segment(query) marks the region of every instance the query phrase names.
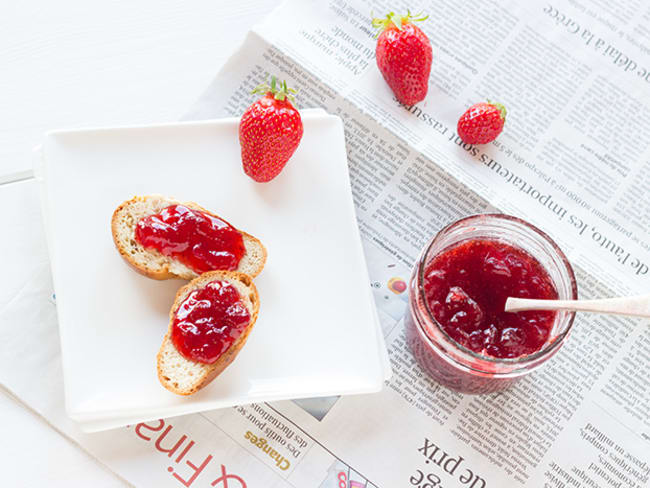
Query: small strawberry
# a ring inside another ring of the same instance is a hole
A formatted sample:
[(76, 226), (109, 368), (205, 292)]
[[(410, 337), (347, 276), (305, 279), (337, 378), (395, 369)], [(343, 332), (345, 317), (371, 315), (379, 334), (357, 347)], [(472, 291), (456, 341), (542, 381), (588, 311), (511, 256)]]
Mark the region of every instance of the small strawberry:
[(303, 132), (303, 126), (300, 115), (290, 102), (294, 100), (292, 93), (296, 93), (294, 89), (288, 88), (285, 81), (278, 83), (276, 77), (272, 77), (270, 86), (263, 84), (254, 89), (252, 93), (264, 93), (263, 97), (255, 102), (245, 111), (240, 120), (239, 131), (243, 168), (245, 173), (257, 182), (268, 182), (277, 176), (282, 170), (299, 145)]
[(459, 119), (457, 126), (457, 133), (464, 142), (470, 144), (484, 144), (493, 141), (502, 132), (506, 118), (506, 109), (502, 104), (490, 102), (489, 99), (487, 103), (482, 102), (472, 105)]
[(428, 37), (416, 26), (411, 22), (427, 20), (428, 16), (423, 17), (419, 15), (411, 16), (410, 12), (402, 16), (390, 12), (385, 19), (373, 18), (372, 23), (373, 27), (380, 29), (376, 49), (376, 59), (379, 70), (399, 101), (403, 104), (409, 106), (421, 101), (426, 97), (432, 61), (432, 48)]

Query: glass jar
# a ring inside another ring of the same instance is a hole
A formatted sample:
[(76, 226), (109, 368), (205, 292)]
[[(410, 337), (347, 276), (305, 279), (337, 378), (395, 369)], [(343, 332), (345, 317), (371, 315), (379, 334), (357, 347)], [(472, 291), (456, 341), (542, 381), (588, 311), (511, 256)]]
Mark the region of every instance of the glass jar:
[(549, 236), (537, 228), (521, 219), (501, 214), (480, 214), (461, 219), (442, 229), (424, 248), (414, 268), (409, 284), (409, 305), (405, 317), (405, 329), (407, 342), (421, 367), (442, 385), (463, 393), (482, 394), (491, 393), (508, 387), (518, 379), (534, 370), (554, 355), (568, 336), (575, 316), (575, 312), (557, 311), (548, 339), (541, 349), (531, 354), (514, 358), (496, 358), (474, 352), (452, 339), (433, 316), (426, 302), (424, 288), (424, 271), (431, 260), (442, 252), (462, 241), (480, 239), (498, 240), (523, 250), (537, 259), (548, 273), (557, 290), (559, 299), (577, 299), (577, 286), (573, 270), (565, 255)]

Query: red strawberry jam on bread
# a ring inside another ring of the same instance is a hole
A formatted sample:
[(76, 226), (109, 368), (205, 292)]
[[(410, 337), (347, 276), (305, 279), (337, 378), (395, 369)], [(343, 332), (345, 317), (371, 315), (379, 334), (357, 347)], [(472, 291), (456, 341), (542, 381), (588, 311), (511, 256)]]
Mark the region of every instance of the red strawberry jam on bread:
[(262, 271), (266, 260), (266, 249), (260, 241), (248, 233), (236, 228), (224, 219), (193, 202), (182, 202), (160, 195), (137, 196), (124, 202), (114, 211), (111, 223), (111, 230), (116, 248), (125, 261), (141, 274), (154, 279), (163, 280), (172, 278), (193, 279), (205, 271), (218, 270), (233, 270), (256, 276)]
[(245, 344), (259, 313), (259, 296), (251, 277), (245, 274), (231, 271), (212, 271), (203, 274), (180, 289), (171, 308), (169, 326), (157, 357), (157, 367), (159, 380), (164, 387), (176, 394), (187, 395), (194, 393), (208, 384), (231, 364)]
[(180, 261), (199, 274), (211, 270), (236, 270), (245, 252), (242, 234), (224, 220), (201, 211), (191, 209), (183, 205), (170, 205), (159, 212), (140, 219), (137, 224), (135, 234), (136, 239), (143, 247), (155, 249), (164, 255)]

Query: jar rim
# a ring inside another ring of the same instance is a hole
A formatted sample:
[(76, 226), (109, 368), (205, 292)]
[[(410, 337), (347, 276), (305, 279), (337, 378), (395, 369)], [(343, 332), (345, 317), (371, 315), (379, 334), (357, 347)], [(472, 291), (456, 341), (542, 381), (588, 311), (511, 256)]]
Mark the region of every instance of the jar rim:
[[(422, 252), (418, 265), (417, 283), (418, 293), (426, 311), (427, 319), (432, 322), (448, 341), (461, 352), (470, 356), (470, 358), (493, 364), (504, 364), (516, 366), (530, 364), (543, 357), (552, 355), (562, 343), (572, 328), (576, 312), (566, 312), (568, 319), (568, 323), (565, 329), (543, 348), (531, 354), (521, 356), (514, 358), (498, 358), (480, 354), (464, 346), (451, 337), (435, 318), (424, 295), (424, 274), (425, 268), (423, 264), (431, 249), (442, 234), (460, 225), (476, 219), (493, 218), (513, 222), (537, 234), (545, 240), (559, 257), (561, 264), (565, 267), (570, 281), (571, 295), (570, 299), (577, 300), (577, 283), (574, 271), (566, 255), (550, 236), (534, 225), (520, 218), (505, 214), (495, 213), (485, 213), (481, 214), (473, 214), (455, 221), (442, 228), (431, 240)], [(433, 339), (420, 322), (416, 321), (417, 327), (421, 329), (426, 340), (432, 345)]]

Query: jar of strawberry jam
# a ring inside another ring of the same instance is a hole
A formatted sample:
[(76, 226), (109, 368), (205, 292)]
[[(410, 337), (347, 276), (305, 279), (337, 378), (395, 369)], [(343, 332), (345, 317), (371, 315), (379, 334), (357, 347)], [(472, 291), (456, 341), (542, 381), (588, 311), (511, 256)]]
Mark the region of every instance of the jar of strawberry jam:
[(409, 307), (404, 318), (407, 342), (421, 367), (440, 383), (459, 392), (479, 394), (491, 393), (505, 388), (552, 357), (567, 337), (574, 319), (573, 312), (531, 311), (514, 313), (504, 312), (506, 297), (557, 299), (577, 299), (577, 286), (573, 270), (563, 252), (545, 233), (521, 219), (501, 214), (482, 214), (461, 219), (442, 229), (424, 249), (414, 268), (409, 285)]

